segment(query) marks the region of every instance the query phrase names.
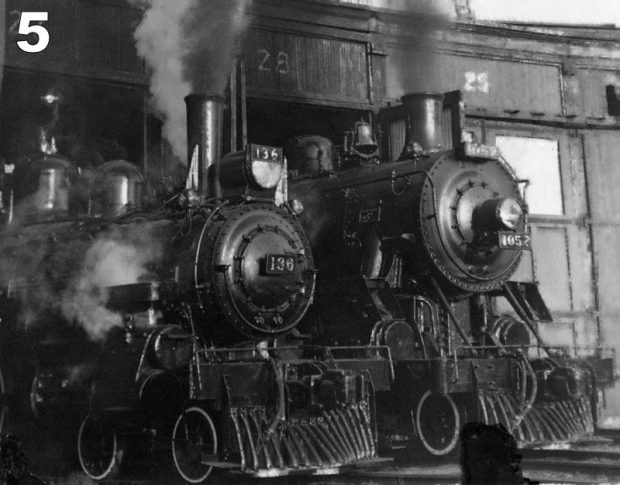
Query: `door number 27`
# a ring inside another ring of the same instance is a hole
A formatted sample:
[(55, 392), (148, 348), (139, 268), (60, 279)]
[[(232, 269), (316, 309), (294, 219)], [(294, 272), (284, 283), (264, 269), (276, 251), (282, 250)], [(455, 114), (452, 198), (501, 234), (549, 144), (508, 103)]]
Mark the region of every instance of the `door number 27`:
[(33, 22), (44, 22), (48, 21), (48, 12), (22, 12), (20, 18), (17, 33), (23, 35), (34, 34), (37, 36), (36, 43), (31, 43), (27, 40), (23, 40), (17, 41), (18, 47), (25, 52), (30, 53), (36, 53), (41, 52), (46, 49), (50, 41), (49, 31), (43, 26), (37, 23), (33, 24)]

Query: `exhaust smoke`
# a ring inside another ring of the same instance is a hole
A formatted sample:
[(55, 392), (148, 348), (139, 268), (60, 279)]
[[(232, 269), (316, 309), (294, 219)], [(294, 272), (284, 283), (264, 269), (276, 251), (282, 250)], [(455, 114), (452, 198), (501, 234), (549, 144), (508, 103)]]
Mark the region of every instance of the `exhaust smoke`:
[(248, 0), (130, 0), (134, 4), (145, 8), (144, 16), (134, 35), (139, 55), (144, 58), (150, 71), (151, 83), (150, 87), (154, 109), (163, 122), (163, 135), (170, 144), (173, 152), (184, 164), (187, 159), (187, 139), (185, 127), (185, 107), (182, 99), (192, 92), (223, 94), (232, 66), (233, 53), (236, 43), (248, 24)]

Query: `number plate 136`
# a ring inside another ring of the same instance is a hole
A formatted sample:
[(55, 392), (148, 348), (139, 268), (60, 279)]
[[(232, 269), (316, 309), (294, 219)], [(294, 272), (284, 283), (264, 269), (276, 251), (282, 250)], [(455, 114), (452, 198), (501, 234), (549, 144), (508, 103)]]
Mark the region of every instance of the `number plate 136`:
[(293, 273), (295, 270), (295, 256), (284, 255), (268, 254), (267, 253), (265, 263), (265, 272), (272, 275)]

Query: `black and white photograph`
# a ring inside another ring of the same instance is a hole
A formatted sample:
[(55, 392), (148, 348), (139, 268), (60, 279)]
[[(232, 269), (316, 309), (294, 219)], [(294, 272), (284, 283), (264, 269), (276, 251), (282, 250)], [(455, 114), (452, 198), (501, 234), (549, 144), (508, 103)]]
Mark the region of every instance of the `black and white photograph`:
[(620, 127), (620, 0), (0, 0), (0, 485), (527, 485), (620, 485)]

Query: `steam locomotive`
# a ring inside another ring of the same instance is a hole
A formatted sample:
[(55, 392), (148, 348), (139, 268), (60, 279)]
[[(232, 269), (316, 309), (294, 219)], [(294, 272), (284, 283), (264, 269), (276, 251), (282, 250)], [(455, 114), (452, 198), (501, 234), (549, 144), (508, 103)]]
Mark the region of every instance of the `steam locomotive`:
[[(344, 146), (334, 147), (329, 140), (315, 135), (299, 137), (291, 150), (289, 196), (305, 209), (300, 220), (309, 237), (318, 272), (315, 304), (301, 327), (318, 342), (363, 348), (367, 346), (388, 347), (395, 377), (388, 382), (373, 374), (377, 398), (380, 443), (390, 449), (408, 449), (416, 455), (443, 456), (456, 451), (461, 426), (467, 422), (502, 423), (522, 446), (574, 440), (593, 434), (596, 426), (599, 390), (613, 382), (613, 360), (601, 352), (589, 358), (574, 358), (568, 348), (552, 348), (539, 336), (538, 323), (552, 319), (534, 283), (510, 281), (532, 239), (527, 227), (527, 209), (517, 177), (495, 147), (462, 141), (464, 113), (460, 93), (405, 95), (402, 100), (406, 111), (406, 143), (398, 161), (384, 161), (371, 127), (361, 120), (346, 137)], [(369, 358), (360, 351), (343, 368), (357, 369), (369, 367)]]
[(2, 345), (2, 393), (26, 400), (39, 418), (54, 419), (60, 409), (83, 414), (77, 434), (78, 459), (85, 474), (98, 481), (115, 474), (136, 443), (155, 454), (161, 446), (185, 482), (202, 483), (217, 468), (256, 477), (336, 473), (344, 467), (379, 463), (379, 450), (407, 449), (418, 455), (445, 456), (456, 450), (461, 425), (469, 421), (503, 424), (523, 445), (579, 439), (595, 432), (599, 390), (613, 381), (613, 361), (602, 354), (579, 359), (542, 341), (537, 323), (551, 317), (533, 283), (509, 281), (530, 241), (526, 206), (516, 177), (495, 148), (462, 141), (463, 103), (454, 95), (406, 95), (407, 141), (399, 161), (385, 161), (368, 123), (358, 122), (339, 149), (317, 135), (299, 137), (285, 158), (282, 149), (258, 145), (221, 157), (222, 100), (215, 96), (192, 95), (187, 98), (189, 171), (185, 188), (143, 204), (143, 176), (131, 163), (111, 161), (92, 171), (80, 170), (70, 161), (49, 152), (25, 162), (6, 175), (8, 220), (0, 238)]
[[(2, 339), (8, 394), (27, 399), (36, 415), (48, 420), (83, 415), (77, 434), (78, 461), (89, 478), (102, 481), (116, 473), (136, 442), (149, 451), (164, 448), (179, 475), (190, 484), (204, 481), (215, 467), (256, 477), (308, 473), (331, 474), (346, 466), (373, 463), (377, 458), (373, 387), (365, 372), (341, 368), (328, 356), (329, 348), (304, 348), (290, 335), (311, 306), (317, 276), (309, 243), (290, 206), (274, 204), (274, 197), (284, 167), (282, 149), (253, 145), (241, 152), (219, 156), (223, 100), (215, 96), (191, 95), (187, 99), (190, 169), (185, 189), (143, 208), (141, 173), (125, 161), (106, 162), (90, 174), (52, 152), (17, 165), (9, 183), (9, 220), (0, 239), (0, 263), (2, 267), (2, 318), (12, 330)], [(27, 380), (16, 364), (25, 360), (34, 365), (33, 377)]]

